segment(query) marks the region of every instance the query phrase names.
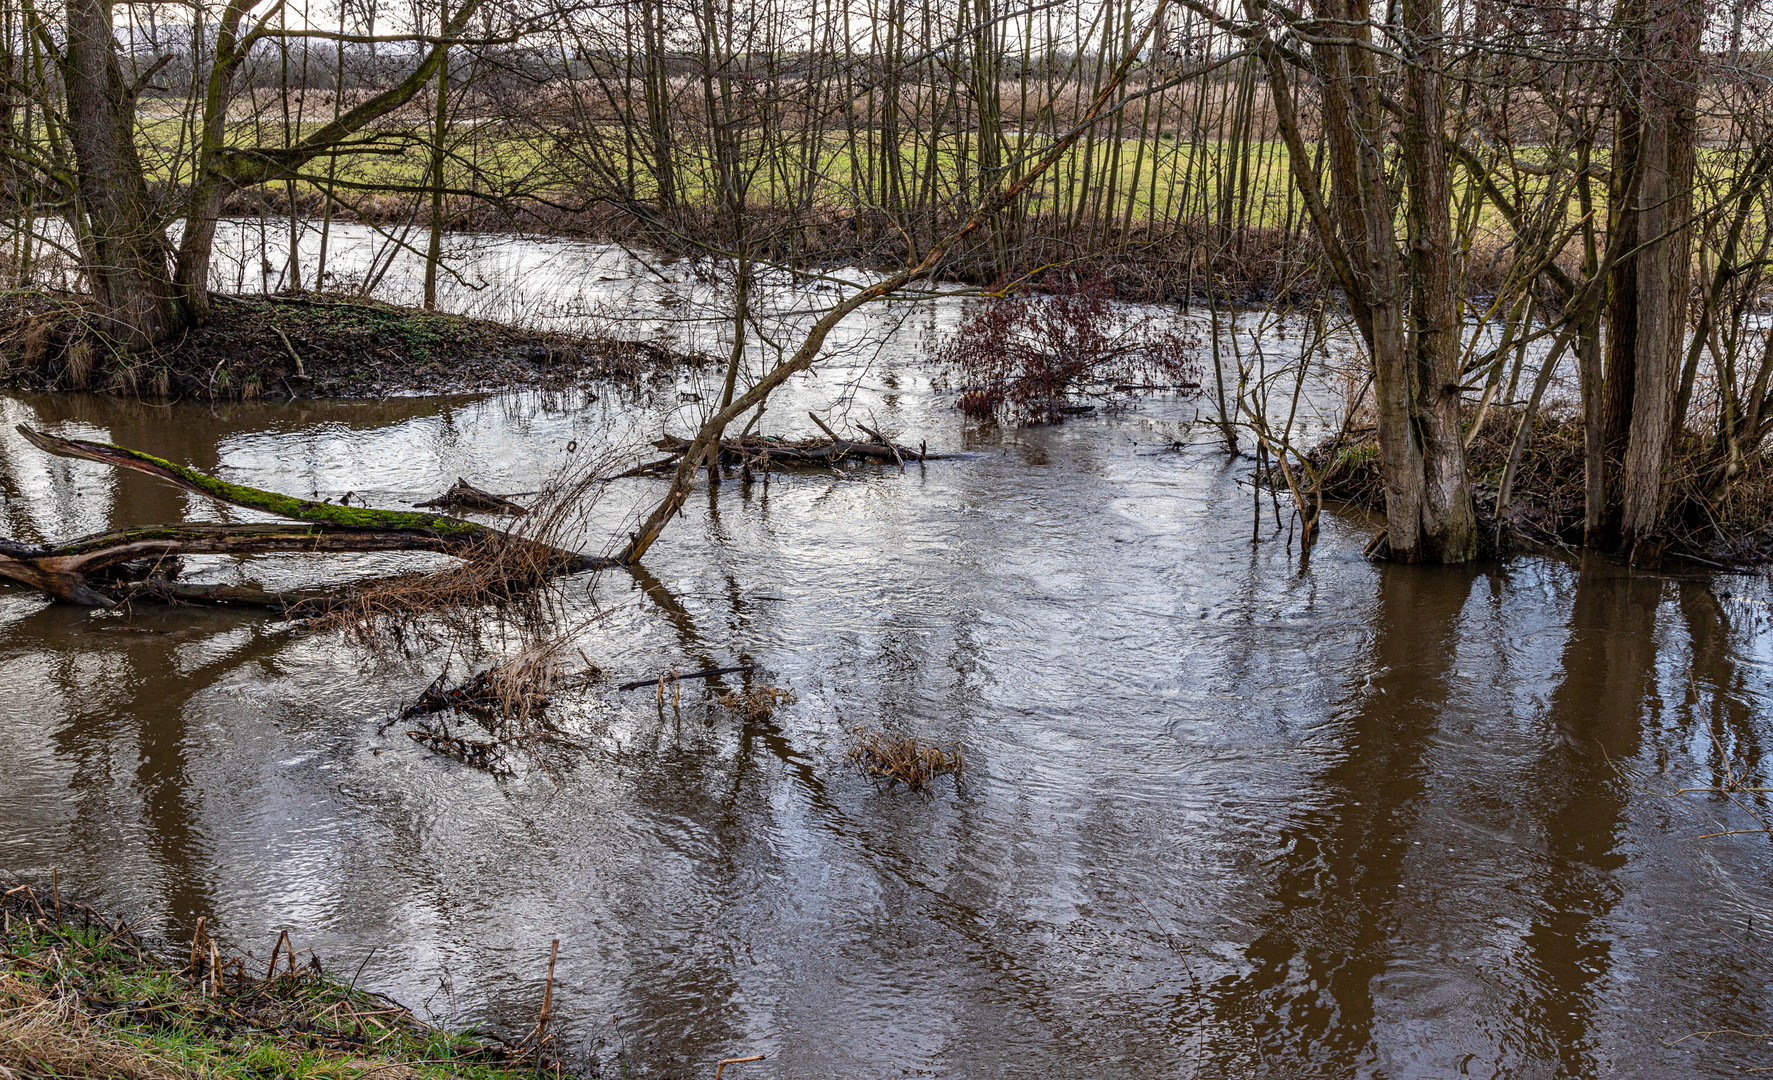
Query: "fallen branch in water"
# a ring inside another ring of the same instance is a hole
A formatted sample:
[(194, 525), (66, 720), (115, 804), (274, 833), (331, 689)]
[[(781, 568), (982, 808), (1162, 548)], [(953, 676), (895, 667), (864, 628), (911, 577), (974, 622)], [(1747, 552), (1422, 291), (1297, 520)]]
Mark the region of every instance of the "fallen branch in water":
[[(950, 455), (928, 453), (923, 449), (897, 445), (875, 435), (875, 441), (858, 441), (839, 438), (799, 440), (790, 440), (773, 436), (748, 435), (738, 439), (724, 439), (720, 441), (721, 464), (748, 464), (754, 467), (775, 466), (802, 466), (825, 467), (847, 459), (870, 460), (901, 465), (907, 461), (942, 460)], [(653, 444), (672, 453), (672, 457), (653, 463), (645, 468), (656, 469), (674, 465), (692, 446), (692, 440), (666, 435)]]
[(616, 559), (589, 556), (444, 515), (316, 502), (229, 482), (123, 446), (51, 436), (20, 425), (19, 432), (36, 447), (54, 455), (98, 462), (149, 475), (229, 504), (290, 519), (297, 523), (180, 523), (114, 530), (59, 543), (31, 544), (0, 538), (0, 576), (26, 584), (61, 602), (102, 608), (137, 599), (263, 606), (289, 614), (314, 614), (349, 600), (364, 587), (363, 583), (324, 590), (267, 591), (256, 586), (178, 583), (182, 555), (420, 551), (497, 562), (502, 588), (530, 588), (551, 577), (617, 565)]
[(506, 498), (484, 491), (470, 484), (463, 478), (458, 477), (456, 483), (438, 498), (414, 504), (417, 508), (460, 509), (488, 513), (508, 514), (519, 516), (527, 514), (528, 510)]
[(689, 673), (663, 673), (655, 677), (628, 682), (619, 685), (617, 690), (628, 691), (656, 685), (667, 681), (678, 682), (685, 680), (711, 678), (729, 674), (748, 672), (754, 670), (757, 665), (743, 665), (715, 668)]

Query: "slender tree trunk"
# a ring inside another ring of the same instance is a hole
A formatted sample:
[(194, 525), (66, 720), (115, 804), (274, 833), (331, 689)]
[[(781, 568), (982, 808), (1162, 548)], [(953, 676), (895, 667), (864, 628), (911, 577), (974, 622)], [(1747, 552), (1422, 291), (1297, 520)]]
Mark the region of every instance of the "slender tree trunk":
[(1621, 553), (1633, 553), (1636, 543), (1654, 533), (1660, 509), (1663, 467), (1670, 439), (1680, 339), (1676, 336), (1682, 323), (1674, 309), (1672, 287), (1676, 274), (1674, 237), (1666, 236), (1671, 184), (1668, 110), (1655, 104), (1646, 111), (1639, 150), (1639, 199), (1636, 215), (1641, 237), (1649, 243), (1637, 257), (1636, 365), (1627, 444), (1620, 485), (1620, 528), (1618, 542)]
[[(449, 70), (448, 55), (446, 50), (437, 69), (432, 142), (430, 160), (431, 197), (429, 231), (423, 286), (423, 306), (427, 311), (435, 309), (438, 270), (441, 260), (442, 235), (444, 223), (444, 182)], [(448, 10), (445, 6), (439, 13), (440, 26), (448, 24)]]

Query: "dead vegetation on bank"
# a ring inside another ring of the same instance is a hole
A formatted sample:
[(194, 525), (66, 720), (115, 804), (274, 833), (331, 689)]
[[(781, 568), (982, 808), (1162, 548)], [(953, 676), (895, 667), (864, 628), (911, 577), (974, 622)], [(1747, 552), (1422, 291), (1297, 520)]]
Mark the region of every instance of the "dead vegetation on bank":
[[(1466, 451), (1486, 554), (1504, 553), (1523, 544), (1575, 549), (1583, 544), (1585, 499), (1583, 426), (1579, 416), (1540, 415), (1527, 433), (1500, 520), (1497, 515), (1499, 497), (1519, 423), (1520, 408), (1499, 409)], [(1752, 460), (1726, 485), (1716, 483), (1718, 464), (1697, 439), (1684, 435), (1675, 446), (1662, 536), (1665, 555), (1717, 566), (1741, 566), (1773, 562), (1773, 471), (1764, 460)], [(1373, 428), (1355, 428), (1314, 448), (1305, 457), (1311, 471), (1323, 479), (1323, 499), (1380, 512), (1385, 507), (1378, 446)]]
[(698, 361), (657, 344), (608, 336), (582, 337), (532, 331), (500, 323), (341, 296), (303, 294), (238, 296), (217, 294), (214, 317), (162, 347), (130, 350), (108, 338), (98, 313), (84, 296), (30, 289), (0, 297), (0, 386), (39, 390), (86, 390), (152, 399), (246, 400), (321, 397), (376, 397), (407, 393), (452, 393), (526, 387), (559, 388), (597, 379), (631, 381)]
[(110, 920), (91, 907), (65, 902), (59, 890), (0, 882), (0, 1077), (114, 1077), (138, 1080), (259, 1080), (271, 1076), (296, 1080), (463, 1078), (486, 1080), (559, 1073), (545, 1026), (518, 1043), (480, 1033), (446, 1031), (423, 1021), (397, 1001), (329, 976), (319, 956), (299, 956), (287, 934), (279, 936), (268, 960), (230, 954), (199, 924), (190, 944), (156, 950), (128, 925)]

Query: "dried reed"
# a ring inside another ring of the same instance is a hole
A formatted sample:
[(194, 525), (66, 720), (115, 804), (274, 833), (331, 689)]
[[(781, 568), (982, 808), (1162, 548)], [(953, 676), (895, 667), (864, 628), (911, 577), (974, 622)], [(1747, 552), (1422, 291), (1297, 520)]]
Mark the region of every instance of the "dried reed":
[(950, 749), (910, 736), (859, 728), (854, 731), (855, 742), (846, 755), (846, 762), (870, 777), (903, 784), (912, 792), (927, 793), (937, 777), (947, 774), (959, 778), (964, 771), (964, 757), (958, 745)]
[(798, 699), (792, 690), (771, 686), (763, 686), (744, 690), (730, 691), (717, 695), (714, 699), (715, 703), (739, 713), (752, 721), (761, 722), (771, 718), (777, 708), (794, 703)]
[(457, 564), (433, 573), (399, 575), (359, 585), (344, 602), (315, 620), (316, 628), (339, 631), (379, 656), (410, 655), (416, 648), (428, 648), (477, 636), (491, 622), (515, 628), (531, 639), (547, 638), (558, 624), (558, 607), (546, 587), (572, 568), (562, 565), (562, 553), (574, 552), (589, 532), (589, 518), (613, 459), (594, 456), (570, 461), (547, 479), (514, 529), (491, 534), (468, 550)]

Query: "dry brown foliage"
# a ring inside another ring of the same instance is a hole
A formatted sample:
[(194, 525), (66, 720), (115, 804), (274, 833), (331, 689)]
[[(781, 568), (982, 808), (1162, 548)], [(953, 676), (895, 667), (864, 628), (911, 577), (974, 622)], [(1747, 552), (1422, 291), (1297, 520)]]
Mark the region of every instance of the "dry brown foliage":
[(777, 708), (794, 703), (797, 697), (792, 690), (771, 686), (765, 686), (742, 690), (725, 692), (714, 698), (715, 703), (739, 713), (753, 721), (763, 721), (771, 718)]
[(846, 754), (846, 762), (870, 777), (903, 784), (912, 792), (927, 793), (937, 777), (947, 774), (959, 778), (964, 770), (964, 758), (959, 746), (947, 748), (907, 735), (858, 728), (855, 732), (855, 743)]
[(612, 461), (600, 456), (566, 464), (545, 482), (517, 526), (508, 532), (491, 534), (455, 564), (437, 572), (400, 575), (369, 582), (354, 588), (346, 600), (316, 620), (316, 628), (339, 631), (379, 656), (406, 655), (419, 648), (458, 643), (479, 633), (490, 620), (515, 628), (537, 641), (552, 636), (558, 612), (547, 587), (570, 568), (562, 567), (562, 553), (575, 552), (587, 534), (588, 519), (606, 477), (614, 471)]
[(190, 1074), (173, 1065), (157, 1061), (134, 1048), (103, 1039), (72, 997), (53, 998), (9, 973), (0, 973), (0, 1077), (116, 1077), (134, 1080), (182, 1080)]

